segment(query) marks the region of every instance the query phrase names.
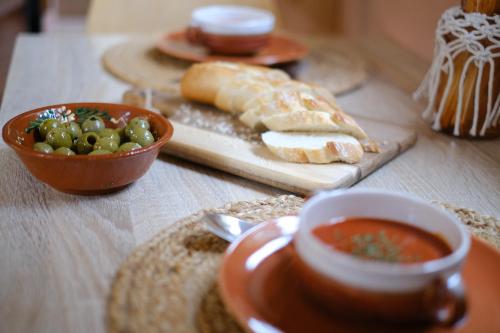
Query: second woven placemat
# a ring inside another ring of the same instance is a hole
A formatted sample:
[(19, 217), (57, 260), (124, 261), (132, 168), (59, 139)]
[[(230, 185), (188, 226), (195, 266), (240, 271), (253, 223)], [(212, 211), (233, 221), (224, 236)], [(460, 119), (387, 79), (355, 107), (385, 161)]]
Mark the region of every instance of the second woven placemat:
[[(155, 40), (150, 38), (136, 38), (114, 45), (107, 49), (102, 57), (102, 62), (105, 69), (116, 77), (137, 87), (169, 92), (176, 89), (182, 76), (191, 63), (165, 55), (155, 48)], [(283, 68), (293, 74), (296, 79), (321, 85), (335, 94), (346, 92), (362, 84), (367, 78), (365, 62), (356, 50), (332, 39), (321, 39), (323, 40), (308, 43), (311, 50), (309, 55), (301, 61), (287, 64)]]
[[(281, 216), (296, 214), (303, 203), (303, 199), (290, 195), (285, 195), (274, 198), (249, 202), (232, 203), (220, 208), (202, 211), (186, 218), (165, 229), (147, 243), (137, 248), (121, 266), (112, 285), (107, 308), (107, 327), (109, 332), (242, 332), (242, 330), (226, 311), (217, 291), (216, 280), (220, 262), (228, 243), (207, 232), (199, 219), (204, 213), (209, 211), (232, 215), (254, 222), (264, 221)], [(456, 207), (443, 203), (435, 203), (456, 214), (472, 233), (500, 249), (500, 221), (492, 217), (482, 216), (471, 210)]]

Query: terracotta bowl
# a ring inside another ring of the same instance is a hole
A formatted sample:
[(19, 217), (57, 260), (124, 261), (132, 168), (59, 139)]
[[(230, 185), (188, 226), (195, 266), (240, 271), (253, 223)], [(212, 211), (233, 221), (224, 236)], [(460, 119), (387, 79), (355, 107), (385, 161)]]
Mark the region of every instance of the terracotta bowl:
[(212, 52), (218, 54), (244, 55), (248, 54), (252, 54), (257, 52), (268, 45), (270, 34), (249, 35), (245, 36), (235, 35), (222, 35), (206, 33), (202, 32), (201, 37), (202, 43)]
[[(60, 191), (68, 193), (89, 195), (106, 193), (119, 190), (132, 183), (145, 174), (158, 155), (161, 147), (170, 139), (173, 133), (173, 128), (170, 122), (161, 115), (141, 108), (117, 104), (99, 103), (72, 103), (68, 104), (52, 105), (26, 112), (15, 117), (7, 122), (2, 129), (3, 140), (13, 149), (34, 177)], [(111, 117), (124, 120), (120, 126), (105, 120), (106, 127), (121, 127), (130, 119), (137, 116), (147, 117), (151, 125), (151, 130), (156, 140), (153, 144), (148, 147), (128, 152), (99, 155), (83, 155), (67, 156), (34, 152), (32, 147), (35, 142), (35, 132), (26, 133), (25, 129), (31, 121), (36, 119), (38, 114), (49, 108), (57, 108), (63, 105), (72, 110), (79, 107), (97, 108), (107, 112)]]
[(188, 41), (194, 44), (200, 44), (208, 48), (212, 53), (226, 55), (250, 55), (256, 53), (269, 44), (270, 38), (270, 33), (263, 34), (247, 35), (234, 35), (212, 34), (203, 32), (199, 27), (188, 27), (185, 33)]

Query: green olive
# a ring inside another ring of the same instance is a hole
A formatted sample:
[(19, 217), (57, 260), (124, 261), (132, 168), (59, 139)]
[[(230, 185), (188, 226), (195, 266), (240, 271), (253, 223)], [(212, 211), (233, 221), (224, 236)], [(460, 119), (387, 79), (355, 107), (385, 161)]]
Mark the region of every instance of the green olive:
[(77, 152), (80, 154), (86, 154), (90, 153), (93, 149), (94, 144), (98, 141), (99, 137), (97, 133), (93, 132), (87, 132), (82, 135), (78, 140), (76, 145), (77, 147)]
[(138, 143), (132, 142), (128, 142), (123, 144), (118, 148), (118, 152), (125, 152), (134, 150), (143, 148)]
[(107, 150), (113, 152), (115, 152), (118, 148), (118, 144), (113, 138), (109, 137), (102, 137), (98, 139), (94, 145), (94, 150)]
[(149, 130), (150, 129), (150, 125), (146, 118), (142, 117), (136, 117), (132, 119), (131, 119), (125, 128), (125, 132), (126, 136), (130, 138), (133, 134), (134, 128), (141, 128)]
[(98, 133), (98, 134), (100, 138), (109, 138), (113, 140), (119, 145), (121, 141), (120, 135), (117, 131), (117, 130), (110, 128), (106, 128), (102, 130)]
[(64, 155), (68, 156), (75, 155), (75, 152), (72, 150), (68, 148), (64, 147), (60, 147), (54, 151), (54, 154)]
[(128, 123), (129, 126), (134, 127), (138, 126), (145, 129), (149, 130), (150, 129), (150, 125), (146, 117), (133, 117)]
[(124, 128), (124, 132), (126, 136), (126, 137), (130, 139), (133, 133), (134, 127), (135, 126), (128, 125)]
[(94, 150), (87, 155), (99, 155), (108, 154), (112, 154), (112, 152), (104, 149), (96, 149), (98, 150)]
[(52, 119), (47, 119), (42, 122), (39, 127), (39, 133), (44, 141), (47, 135), (52, 129), (57, 128), (62, 126), (60, 122), (58, 120), (54, 119), (50, 118)]
[(70, 132), (70, 133), (73, 139), (77, 139), (82, 136), (82, 131), (78, 123), (74, 122), (71, 122), (66, 125), (67, 130)]
[(130, 138), (132, 142), (136, 142), (137, 143), (143, 147), (146, 147), (150, 145), (155, 141), (153, 136), (151, 132), (149, 130), (139, 127), (135, 127)]
[(73, 143), (71, 135), (67, 129), (60, 127), (51, 130), (47, 133), (46, 138), (47, 143), (51, 145), (54, 149), (56, 149), (60, 147), (65, 147), (69, 148), (71, 147)]
[(95, 116), (91, 116), (83, 122), (82, 126), (82, 130), (84, 133), (89, 132), (98, 132), (104, 129), (105, 125), (101, 117)]
[(33, 149), (38, 152), (45, 153), (49, 153), (53, 152), (53, 148), (48, 144), (44, 142), (38, 142), (33, 145)]

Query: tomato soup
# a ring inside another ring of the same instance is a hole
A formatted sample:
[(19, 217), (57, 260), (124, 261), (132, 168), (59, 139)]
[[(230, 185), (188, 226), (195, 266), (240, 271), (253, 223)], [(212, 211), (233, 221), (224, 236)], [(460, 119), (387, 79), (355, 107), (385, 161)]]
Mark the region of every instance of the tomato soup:
[(399, 222), (388, 220), (360, 217), (349, 217), (337, 222), (328, 222), (315, 227), (312, 231), (313, 235), (336, 250), (358, 257), (362, 259), (398, 263), (417, 263), (437, 259), (451, 254), (452, 250), (445, 240), (436, 235), (414, 226)]

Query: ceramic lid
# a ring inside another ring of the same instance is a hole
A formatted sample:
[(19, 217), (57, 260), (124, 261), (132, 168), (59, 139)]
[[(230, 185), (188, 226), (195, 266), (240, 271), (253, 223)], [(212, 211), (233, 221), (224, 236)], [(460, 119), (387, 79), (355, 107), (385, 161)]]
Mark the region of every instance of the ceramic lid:
[(275, 20), (274, 15), (268, 11), (246, 6), (213, 5), (209, 6), (199, 7), (192, 12), (191, 19), (191, 25), (198, 27), (203, 31), (207, 33), (222, 35), (246, 35), (265, 34), (273, 31)]

